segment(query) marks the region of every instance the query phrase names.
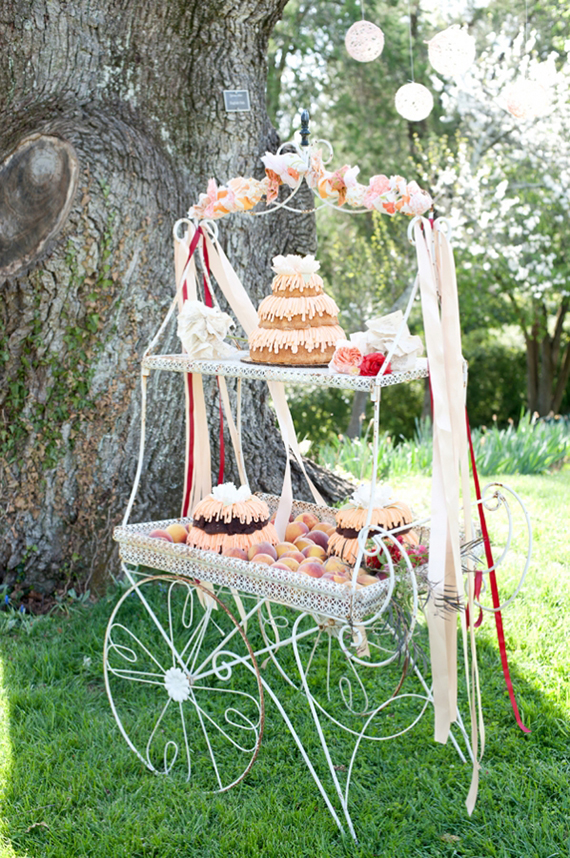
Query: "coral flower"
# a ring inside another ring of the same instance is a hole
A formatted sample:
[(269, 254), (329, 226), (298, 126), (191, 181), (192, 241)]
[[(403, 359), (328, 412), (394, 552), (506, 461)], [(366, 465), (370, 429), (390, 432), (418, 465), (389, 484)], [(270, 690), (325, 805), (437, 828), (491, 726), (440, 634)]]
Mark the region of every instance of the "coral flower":
[(337, 346), (329, 365), (331, 371), (341, 374), (345, 374), (358, 375), (360, 366), (362, 362), (363, 357), (359, 349), (353, 346)]

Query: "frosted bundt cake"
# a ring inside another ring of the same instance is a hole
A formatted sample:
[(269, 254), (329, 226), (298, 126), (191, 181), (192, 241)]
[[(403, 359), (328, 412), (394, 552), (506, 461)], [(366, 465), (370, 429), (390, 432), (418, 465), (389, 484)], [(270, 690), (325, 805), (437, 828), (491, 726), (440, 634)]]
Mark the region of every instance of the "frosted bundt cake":
[[(355, 563), (358, 552), (358, 536), (360, 531), (366, 524), (370, 499), (370, 486), (362, 486), (354, 492), (349, 502), (336, 513), (336, 531), (329, 537), (328, 550), (330, 555), (338, 556), (348, 563)], [(407, 505), (399, 501), (393, 501), (391, 497), (391, 489), (386, 486), (378, 486), (372, 502), (373, 506), (370, 524), (380, 526), (387, 530), (404, 526), (412, 522), (412, 513)], [(413, 530), (408, 530), (405, 541), (409, 544), (416, 544), (418, 540)]]
[(279, 541), (277, 533), (271, 522), (269, 510), (265, 502), (251, 494), (249, 487), (241, 486), (238, 490), (233, 483), (225, 483), (214, 488), (212, 492), (198, 503), (193, 512), (193, 524), (188, 533), (187, 544), (193, 547), (220, 553), (231, 547), (247, 550), (251, 545), (261, 542), (268, 542), (275, 546)]
[(324, 293), (322, 279), (317, 274), (320, 264), (311, 256), (275, 256), (272, 267), (275, 275), (272, 284), (272, 293), (263, 300), (258, 308), (259, 326), (249, 336), (250, 359), (256, 362), (287, 365), (321, 365), (329, 362), (334, 352), (336, 342), (346, 336), (338, 323), (338, 308), (334, 300)]

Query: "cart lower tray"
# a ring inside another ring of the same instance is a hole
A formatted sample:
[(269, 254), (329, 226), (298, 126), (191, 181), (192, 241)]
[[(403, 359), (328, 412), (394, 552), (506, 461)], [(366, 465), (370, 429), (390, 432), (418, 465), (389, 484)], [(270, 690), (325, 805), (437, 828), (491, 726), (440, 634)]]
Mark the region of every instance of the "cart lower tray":
[[(116, 527), (112, 536), (119, 544), (120, 557), (126, 564), (145, 567), (228, 587), (294, 608), (327, 617), (358, 622), (380, 610), (390, 589), (387, 579), (352, 592), (351, 584), (338, 584), (332, 581), (223, 556), (214, 552), (193, 548), (183, 544), (172, 543), (149, 536), (151, 532), (177, 522), (184, 524), (191, 523), (191, 518), (156, 521)], [(293, 502), (293, 515), (308, 511), (314, 512), (321, 520), (334, 522), (335, 509), (302, 502)], [(267, 495), (260, 495), (273, 513), (280, 499)]]

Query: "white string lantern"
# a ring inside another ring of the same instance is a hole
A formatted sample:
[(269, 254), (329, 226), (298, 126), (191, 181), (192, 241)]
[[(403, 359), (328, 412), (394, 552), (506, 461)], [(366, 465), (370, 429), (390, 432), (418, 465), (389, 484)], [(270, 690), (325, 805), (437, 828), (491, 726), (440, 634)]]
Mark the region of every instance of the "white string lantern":
[(509, 85), (505, 90), (506, 104), (506, 110), (517, 119), (524, 120), (532, 119), (543, 114), (548, 111), (551, 101), (551, 95), (547, 88), (540, 83), (522, 78)]
[(434, 38), (427, 42), (429, 60), (435, 71), (444, 76), (453, 76), (465, 73), (474, 62), (476, 54), (476, 45), (475, 40), (464, 28), (454, 25), (437, 34)]
[(362, 20), (352, 25), (347, 32), (345, 38), (345, 44), (348, 54), (354, 59), (360, 62), (370, 62), (381, 55), (384, 45), (384, 35), (382, 30), (374, 24), (366, 20)]
[(404, 118), (409, 121), (420, 121), (428, 117), (433, 107), (434, 101), (431, 92), (424, 86), (415, 82), (406, 84), (399, 88), (395, 96), (395, 106), (398, 113)]

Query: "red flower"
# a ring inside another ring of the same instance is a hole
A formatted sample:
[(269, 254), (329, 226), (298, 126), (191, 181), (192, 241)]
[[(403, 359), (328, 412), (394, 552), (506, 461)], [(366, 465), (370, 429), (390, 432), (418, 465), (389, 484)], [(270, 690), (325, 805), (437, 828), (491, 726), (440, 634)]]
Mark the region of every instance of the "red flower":
[[(385, 356), (380, 353), (373, 353), (363, 357), (360, 367), (360, 376), (376, 376), (385, 363)], [(388, 364), (384, 374), (387, 374), (391, 372), (390, 364)]]

